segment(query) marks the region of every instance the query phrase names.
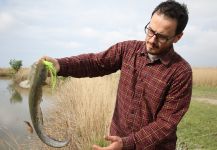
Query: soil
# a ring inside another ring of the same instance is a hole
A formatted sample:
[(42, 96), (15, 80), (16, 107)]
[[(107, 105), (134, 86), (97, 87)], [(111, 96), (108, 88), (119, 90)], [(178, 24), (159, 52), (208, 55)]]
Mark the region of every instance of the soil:
[(217, 99), (210, 98), (196, 97), (192, 97), (193, 100), (196, 100), (202, 102), (211, 104), (216, 105), (217, 105)]

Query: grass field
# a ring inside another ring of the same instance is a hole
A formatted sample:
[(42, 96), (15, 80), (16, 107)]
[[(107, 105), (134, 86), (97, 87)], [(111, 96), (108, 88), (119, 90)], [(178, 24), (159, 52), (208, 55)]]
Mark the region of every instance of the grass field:
[(217, 87), (207, 86), (195, 86), (193, 87), (193, 91), (192, 96), (194, 97), (198, 97), (207, 98), (216, 99), (217, 101)]
[(178, 127), (178, 147), (182, 150), (187, 150), (191, 149), (195, 150), (216, 150), (217, 148), (217, 112), (217, 105), (213, 105), (202, 102), (195, 101), (197, 97), (202, 98), (206, 99), (206, 98), (214, 100), (212, 101), (217, 101), (217, 69), (215, 68), (194, 68), (193, 71), (193, 86), (192, 101), (189, 110), (181, 122)]
[(209, 104), (201, 103), (193, 100), (191, 104), (190, 108), (183, 120), (181, 122), (178, 128), (179, 147), (183, 149), (193, 149), (216, 150), (217, 146), (217, 106)]

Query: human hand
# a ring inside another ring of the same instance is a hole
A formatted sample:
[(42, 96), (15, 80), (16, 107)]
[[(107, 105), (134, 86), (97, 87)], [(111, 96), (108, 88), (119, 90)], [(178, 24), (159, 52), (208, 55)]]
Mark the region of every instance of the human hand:
[(107, 141), (111, 141), (111, 144), (109, 146), (105, 147), (101, 147), (97, 145), (93, 145), (93, 150), (122, 150), (123, 146), (123, 144), (122, 139), (118, 136), (107, 136), (105, 138)]
[(56, 70), (56, 72), (59, 72), (60, 68), (60, 66), (57, 60), (57, 59), (47, 56), (43, 56), (42, 59), (41, 57), (39, 61), (42, 60), (48, 61), (52, 63), (53, 63), (54, 66)]

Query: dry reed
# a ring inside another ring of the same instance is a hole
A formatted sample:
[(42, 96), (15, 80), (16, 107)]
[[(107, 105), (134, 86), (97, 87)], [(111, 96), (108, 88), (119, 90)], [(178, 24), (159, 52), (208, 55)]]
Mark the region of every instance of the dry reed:
[(13, 69), (7, 68), (0, 68), (0, 77), (6, 77), (10, 76), (8, 77), (12, 76), (13, 72), (14, 73)]
[[(49, 108), (53, 109), (46, 110), (42, 109), (46, 113), (42, 113), (45, 114), (49, 113), (49, 115), (44, 115), (44, 125), (47, 133), (53, 137), (58, 137), (63, 140), (67, 137), (66, 131), (68, 131), (68, 136), (71, 137), (71, 143), (66, 147), (60, 148), (66, 150), (72, 149), (75, 150), (85, 150), (92, 149), (92, 144), (97, 144), (103, 146), (107, 144), (103, 137), (108, 134), (109, 127), (114, 108), (114, 106), (116, 95), (119, 76), (119, 72), (111, 75), (102, 77), (92, 78), (83, 78), (79, 79), (70, 77), (63, 80), (59, 80), (58, 87), (53, 96), (53, 105)], [(49, 147), (44, 144), (40, 142), (38, 138), (34, 138), (33, 144), (32, 148), (49, 149), (54, 149), (56, 148)]]
[(204, 86), (217, 87), (217, 68), (193, 68), (193, 85), (196, 86)]
[[(209, 86), (213, 87), (214, 85), (216, 88), (217, 84), (217, 68), (193, 68), (193, 85), (196, 86)], [(24, 80), (26, 80), (28, 78), (30, 69), (28, 68), (22, 68), (14, 75), (14, 79), (15, 83), (19, 83)], [(9, 68), (0, 68), (0, 76), (11, 76), (9, 75), (13, 74), (13, 70)], [(47, 79), (49, 80), (49, 78)], [(49, 83), (49, 81), (47, 82)]]
[(28, 77), (30, 69), (28, 68), (22, 68), (14, 75), (13, 80), (15, 83), (20, 83), (22, 81), (26, 80)]
[[(48, 133), (55, 137), (59, 137), (63, 140), (66, 135), (66, 129), (69, 129), (69, 134), (72, 138), (70, 145), (61, 149), (86, 150), (90, 149), (93, 144), (105, 145), (107, 143), (103, 139), (104, 135), (108, 134), (109, 126), (114, 108), (115, 99), (116, 95), (119, 76), (119, 72), (111, 75), (102, 77), (92, 78), (83, 78), (79, 79), (75, 78), (67, 78), (59, 81), (58, 87), (55, 93), (55, 106), (49, 110), (49, 118), (46, 119), (47, 124), (45, 124)], [(193, 84), (196, 86), (217, 86), (217, 68), (193, 68)], [(43, 145), (39, 149), (53, 149), (43, 144), (39, 141), (34, 141), (39, 145)], [(21, 74), (19, 78), (22, 79), (22, 73)]]
[(71, 135), (73, 138), (72, 146), (76, 147), (76, 149), (81, 150), (86, 150), (91, 149), (93, 144), (105, 145), (107, 143), (103, 139), (104, 135), (108, 134), (108, 130), (113, 112), (117, 89), (118, 79), (119, 74), (114, 74), (112, 75), (103, 77), (91, 78), (84, 78), (80, 79), (72, 78), (68, 78), (64, 83), (59, 89), (57, 94), (59, 110), (64, 113), (65, 119), (68, 122)]

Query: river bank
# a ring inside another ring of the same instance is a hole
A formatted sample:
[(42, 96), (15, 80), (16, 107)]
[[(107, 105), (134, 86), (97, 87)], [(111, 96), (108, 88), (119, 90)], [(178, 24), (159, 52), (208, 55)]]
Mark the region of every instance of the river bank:
[(0, 77), (11, 77), (14, 73), (13, 69), (7, 68), (0, 68)]
[[(10, 77), (0, 77), (0, 97), (1, 95), (0, 104), (0, 149), (37, 149), (41, 147), (43, 145), (37, 137), (37, 136), (34, 132), (30, 132), (31, 127), (31, 121), (29, 112), (28, 97), (29, 93), (29, 89), (21, 88), (18, 84), (14, 84), (14, 83)], [(49, 86), (45, 86), (43, 90), (43, 101), (41, 104), (41, 108), (43, 113), (46, 119), (46, 116), (50, 115), (49, 110), (55, 108), (53, 102), (53, 98), (54, 99), (50, 90)], [(35, 148), (32, 148), (33, 144)], [(32, 143), (37, 143), (38, 144), (34, 144)], [(30, 126), (28, 124), (29, 122)]]

